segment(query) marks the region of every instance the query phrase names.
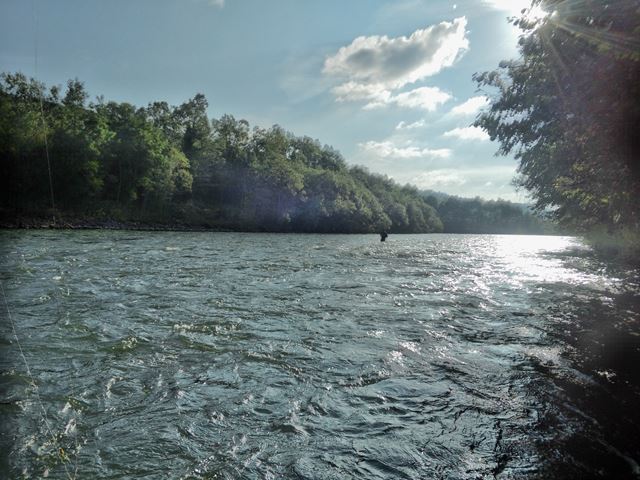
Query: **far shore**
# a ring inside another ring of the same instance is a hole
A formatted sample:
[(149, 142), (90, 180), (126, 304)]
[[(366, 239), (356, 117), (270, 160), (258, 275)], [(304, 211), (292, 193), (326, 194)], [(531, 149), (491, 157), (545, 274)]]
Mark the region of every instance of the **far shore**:
[(0, 229), (5, 229), (14, 230), (18, 229), (29, 230), (43, 230), (47, 229), (62, 230), (126, 230), (149, 231), (172, 231), (223, 232), (240, 231), (234, 229), (215, 226), (196, 225), (192, 225), (181, 223), (172, 223), (127, 221), (123, 221), (111, 219), (85, 219), (53, 217), (47, 218), (19, 217), (14, 219), (0, 219)]
[[(337, 233), (335, 232), (307, 232), (285, 231), (252, 229), (232, 226), (198, 225), (177, 222), (173, 223), (137, 221), (126, 221), (111, 219), (103, 219), (51, 216), (47, 218), (30, 216), (17, 216), (13, 218), (0, 218), (0, 229), (9, 230), (107, 230), (152, 231), (201, 232), (238, 232), (261, 233)], [(557, 233), (535, 233), (513, 232), (448, 232), (423, 232), (426, 233), (437, 233), (467, 235), (481, 234), (510, 235), (539, 235), (552, 236), (561, 235)], [(377, 234), (377, 232), (360, 232), (366, 234)], [(403, 234), (399, 232), (390, 232), (395, 235)]]
[[(0, 229), (11, 230), (110, 230), (143, 231), (209, 232), (283, 233), (349, 233), (378, 234), (377, 230), (369, 232), (361, 232), (299, 231), (291, 229), (267, 229), (249, 225), (240, 225), (229, 220), (219, 219), (208, 221), (202, 216), (195, 221), (177, 217), (174, 221), (165, 221), (170, 219), (168, 215), (162, 219), (140, 218), (123, 216), (86, 214), (51, 210), (47, 211), (18, 211), (0, 208)], [(454, 231), (434, 232), (415, 232), (419, 233), (484, 234), (509, 235), (562, 235), (562, 232), (543, 232), (501, 231), (497, 229), (493, 231)], [(409, 232), (397, 232), (392, 229), (389, 233), (395, 235)]]

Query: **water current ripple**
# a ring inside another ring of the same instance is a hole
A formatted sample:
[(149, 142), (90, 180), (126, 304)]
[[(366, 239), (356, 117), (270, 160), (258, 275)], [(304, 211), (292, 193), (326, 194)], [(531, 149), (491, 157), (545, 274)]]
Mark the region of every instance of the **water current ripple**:
[[(232, 233), (5, 231), (0, 232), (0, 276), (19, 339), (38, 389), (28, 377), (4, 310), (0, 339), (1, 476), (9, 478), (299, 478), (303, 479), (386, 478), (482, 479), (506, 478), (638, 478), (640, 474), (640, 377), (640, 272), (598, 262), (578, 240), (562, 237), (395, 235), (382, 245), (375, 236), (238, 234)], [(41, 398), (54, 438), (47, 433), (37, 397)]]

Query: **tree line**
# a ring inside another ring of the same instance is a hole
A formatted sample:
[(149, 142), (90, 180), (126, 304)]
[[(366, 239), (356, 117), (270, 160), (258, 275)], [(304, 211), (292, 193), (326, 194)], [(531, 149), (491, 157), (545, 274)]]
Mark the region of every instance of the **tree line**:
[(436, 210), (443, 224), (443, 231), (449, 233), (504, 234), (551, 234), (557, 232), (555, 225), (532, 212), (528, 205), (515, 203), (503, 200), (484, 200), (478, 197), (474, 198), (464, 198), (425, 190), (422, 194), (426, 202)]
[(200, 93), (179, 106), (171, 106), (164, 102), (154, 102), (140, 109), (128, 103), (106, 102), (102, 97), (91, 103), (81, 81), (71, 79), (64, 90), (56, 86), (47, 88), (39, 82), (18, 74), (3, 74), (0, 80), (0, 201), (5, 215), (52, 210), (58, 212), (128, 221), (156, 222), (261, 231), (330, 232), (371, 232), (383, 230), (398, 232), (436, 232), (442, 230), (442, 224), (435, 211), (412, 186), (399, 186), (387, 177), (373, 174), (361, 167), (349, 167), (339, 152), (308, 137), (298, 137), (276, 125), (268, 129), (250, 127), (248, 122), (227, 115), (212, 120), (207, 117), (207, 99)]
[(386, 230), (398, 233), (448, 232), (455, 233), (540, 233), (539, 221), (515, 204), (449, 197), (440, 201), (409, 185), (401, 186), (385, 176), (374, 174), (359, 166), (348, 167), (340, 152), (313, 139), (296, 136), (277, 125), (263, 130), (227, 114), (218, 119), (208, 119), (206, 98), (200, 93), (177, 107), (158, 101), (140, 109), (128, 103), (107, 102), (101, 97), (91, 103), (82, 82), (70, 79), (65, 87), (48, 87), (19, 73), (0, 75), (0, 212), (3, 216), (55, 214), (80, 218), (255, 231), (362, 233)]

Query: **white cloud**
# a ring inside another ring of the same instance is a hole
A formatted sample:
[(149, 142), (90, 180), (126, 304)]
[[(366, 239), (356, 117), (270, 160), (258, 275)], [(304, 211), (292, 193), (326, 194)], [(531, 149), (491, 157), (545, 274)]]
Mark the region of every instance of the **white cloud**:
[(420, 128), (421, 128), (427, 125), (426, 124), (425, 120), (420, 120), (409, 124), (404, 121), (399, 122), (396, 127), (396, 130), (408, 130)]
[(382, 36), (358, 37), (350, 45), (340, 48), (337, 53), (326, 58), (324, 66), (324, 73), (368, 84), (379, 84), (384, 88), (396, 89), (440, 72), (443, 68), (451, 66), (459, 56), (469, 45), (465, 30), (467, 22), (465, 17), (460, 17), (451, 22), (444, 22), (416, 31), (408, 37), (404, 36), (393, 38)]
[(332, 89), (337, 101), (341, 102), (350, 101), (367, 101), (368, 104), (381, 105), (388, 102), (391, 97), (391, 92), (378, 84), (370, 85), (354, 82), (347, 82)]
[(208, 0), (208, 3), (213, 6), (220, 8), (223, 8), (225, 4), (225, 0)]
[(484, 96), (477, 96), (469, 99), (461, 104), (456, 106), (451, 109), (451, 114), (455, 115), (464, 116), (469, 116), (474, 115), (479, 112), (485, 107), (489, 105), (489, 99)]
[(467, 180), (462, 172), (450, 169), (443, 169), (439, 170), (433, 170), (429, 172), (423, 173), (413, 178), (413, 183), (420, 188), (440, 190), (456, 186), (461, 186), (467, 183)]
[(405, 92), (399, 93), (394, 95), (391, 91), (383, 88), (378, 84), (369, 85), (353, 82), (348, 82), (331, 89), (338, 102), (355, 101), (366, 102), (364, 109), (372, 109), (384, 107), (390, 105), (395, 105), (408, 108), (421, 109), (428, 111), (432, 111), (436, 110), (438, 106), (448, 101), (452, 96), (448, 93), (443, 91), (436, 87), (421, 87)]
[(391, 98), (391, 101), (402, 107), (414, 108), (418, 108), (433, 112), (440, 104), (444, 103), (452, 97), (452, 96), (436, 87), (421, 87), (410, 91), (397, 94)]
[(390, 104), (411, 108), (419, 108), (432, 111), (450, 98), (450, 95), (435, 87), (421, 87), (406, 92), (396, 93), (402, 87), (433, 75), (450, 66), (468, 49), (469, 43), (466, 34), (466, 17), (460, 17), (451, 22), (444, 22), (416, 31), (409, 36), (391, 38), (384, 36), (358, 37), (351, 43), (325, 59), (323, 73), (342, 80), (343, 83), (332, 90), (338, 101), (366, 101), (365, 108), (371, 109)]
[(402, 160), (409, 159), (445, 159), (450, 157), (452, 152), (448, 149), (436, 149), (420, 148), (411, 146), (407, 147), (399, 147), (389, 141), (380, 142), (372, 141), (365, 142), (358, 145), (365, 153), (370, 154), (379, 158), (388, 159), (398, 159)]
[(474, 126), (469, 126), (471, 127), (455, 128), (448, 131), (443, 134), (444, 137), (452, 137), (457, 138), (461, 140), (472, 140), (485, 141), (490, 139), (488, 133), (481, 128)]
[(439, 168), (427, 171), (410, 171), (389, 175), (400, 183), (411, 183), (419, 188), (443, 191), (451, 194), (469, 197), (480, 196), (486, 198), (501, 198), (517, 201), (524, 200), (511, 188), (511, 180), (516, 172), (516, 165), (510, 165), (500, 166), (495, 165), (453, 168)]

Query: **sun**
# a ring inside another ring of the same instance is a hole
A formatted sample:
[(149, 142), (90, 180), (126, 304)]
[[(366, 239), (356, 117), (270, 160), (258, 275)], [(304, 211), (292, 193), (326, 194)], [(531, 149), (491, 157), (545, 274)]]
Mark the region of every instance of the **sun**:
[(486, 0), (486, 3), (492, 7), (506, 12), (511, 16), (521, 16), (524, 9), (525, 10), (524, 15), (527, 20), (532, 21), (542, 20), (544, 18), (548, 16), (548, 13), (538, 5), (532, 6), (530, 0)]

